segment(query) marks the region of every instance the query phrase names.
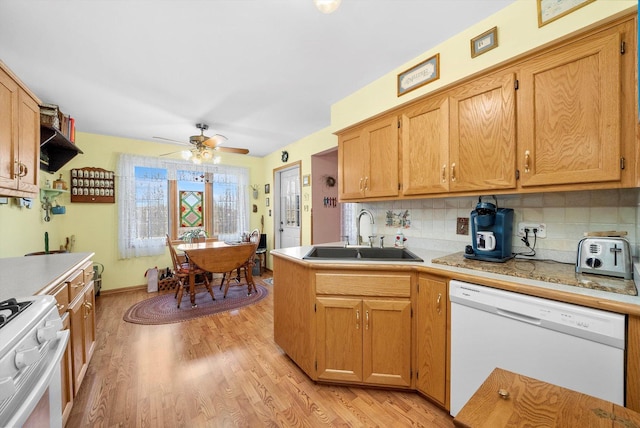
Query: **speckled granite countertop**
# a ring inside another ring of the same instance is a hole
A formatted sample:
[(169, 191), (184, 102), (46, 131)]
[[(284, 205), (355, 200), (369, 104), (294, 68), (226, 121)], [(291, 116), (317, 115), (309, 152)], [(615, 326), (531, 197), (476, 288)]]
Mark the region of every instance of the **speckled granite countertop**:
[(634, 280), (627, 280), (606, 276), (586, 274), (576, 274), (575, 265), (548, 261), (513, 259), (503, 263), (486, 262), (464, 258), (463, 252), (460, 252), (432, 259), (432, 263), (511, 276), (559, 284), (569, 285), (578, 287), (624, 294), (634, 296), (638, 296)]

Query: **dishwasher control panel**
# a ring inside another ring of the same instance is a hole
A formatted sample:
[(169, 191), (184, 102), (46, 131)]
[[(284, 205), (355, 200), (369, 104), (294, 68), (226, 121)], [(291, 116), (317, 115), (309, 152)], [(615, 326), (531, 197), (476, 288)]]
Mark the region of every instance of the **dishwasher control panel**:
[(537, 326), (575, 335), (624, 349), (625, 316), (609, 312), (522, 294), (453, 280), (450, 283), (450, 299), (452, 303), (458, 303), (494, 314)]

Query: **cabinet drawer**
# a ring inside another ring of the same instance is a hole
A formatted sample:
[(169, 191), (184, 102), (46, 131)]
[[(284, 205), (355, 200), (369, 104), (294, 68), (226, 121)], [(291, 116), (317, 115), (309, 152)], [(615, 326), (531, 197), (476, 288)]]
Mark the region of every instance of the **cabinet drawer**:
[(58, 311), (61, 316), (67, 311), (69, 303), (69, 285), (67, 282), (63, 282), (54, 288), (54, 289), (50, 294), (56, 298)]
[(84, 284), (86, 284), (90, 283), (93, 279), (94, 272), (93, 267), (93, 265), (90, 261), (89, 263), (84, 265), (83, 267), (84, 277)]
[(69, 292), (69, 302), (73, 302), (74, 298), (81, 293), (84, 286), (84, 272), (82, 269), (78, 269), (65, 280), (66, 285), (67, 284)]
[(411, 275), (403, 274), (382, 274), (370, 275), (358, 273), (356, 274), (332, 273), (316, 273), (316, 294), (345, 295), (372, 296), (405, 297), (410, 297), (411, 291)]

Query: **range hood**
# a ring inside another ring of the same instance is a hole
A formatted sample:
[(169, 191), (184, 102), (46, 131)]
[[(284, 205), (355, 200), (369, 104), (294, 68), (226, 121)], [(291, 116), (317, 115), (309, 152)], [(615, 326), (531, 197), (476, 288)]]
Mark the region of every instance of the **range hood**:
[(77, 155), (83, 153), (80, 149), (60, 132), (56, 128), (41, 124), (40, 164), (40, 169), (52, 173), (56, 172)]

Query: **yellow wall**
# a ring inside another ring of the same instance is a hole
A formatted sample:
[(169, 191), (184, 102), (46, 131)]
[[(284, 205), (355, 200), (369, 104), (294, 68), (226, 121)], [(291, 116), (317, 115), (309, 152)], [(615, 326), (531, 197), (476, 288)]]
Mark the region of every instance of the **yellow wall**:
[[(260, 216), (264, 215), (264, 231), (269, 237), (269, 249), (273, 244), (273, 217), (268, 217), (268, 209), (265, 205), (264, 184), (269, 183), (273, 187), (273, 170), (300, 161), (302, 175), (311, 173), (311, 156), (338, 145), (333, 132), (432, 91), (501, 62), (614, 15), (627, 13), (636, 7), (636, 0), (599, 0), (541, 28), (537, 27), (536, 1), (532, 0), (519, 0), (501, 11), (409, 62), (395, 67), (391, 63), (389, 73), (333, 105), (331, 109), (331, 125), (282, 148), (263, 158), (224, 154), (222, 163), (247, 166), (251, 169), (251, 183), (259, 185), (259, 201), (250, 200), (258, 205), (258, 213), (251, 213), (251, 228), (260, 227)], [(160, 257), (145, 257), (129, 260), (117, 260), (117, 204), (93, 204), (69, 203), (69, 194), (61, 198), (62, 205), (67, 205), (67, 215), (53, 216), (50, 223), (43, 222), (43, 213), (37, 200), (31, 210), (21, 209), (12, 204), (0, 205), (0, 257), (21, 256), (25, 253), (44, 250), (43, 232), (49, 232), (51, 250), (57, 248), (67, 236), (76, 235), (75, 251), (91, 251), (96, 253), (95, 260), (105, 265), (102, 288), (106, 290), (145, 284), (144, 273), (151, 266), (166, 267), (170, 263), (168, 255)], [(84, 151), (60, 171), (68, 182), (70, 169), (90, 166), (115, 170), (118, 152), (125, 152), (155, 156), (176, 149), (173, 145), (81, 133), (77, 134), (77, 144)], [(440, 79), (401, 97), (396, 96), (396, 75), (436, 53), (440, 53)], [(497, 25), (499, 47), (474, 59), (470, 58), (469, 49), (470, 39)], [(310, 243), (310, 211), (302, 212), (302, 244)], [(289, 163), (283, 164), (280, 159), (281, 150), (289, 151)], [(47, 177), (52, 181), (58, 176), (41, 173), (41, 184)]]

